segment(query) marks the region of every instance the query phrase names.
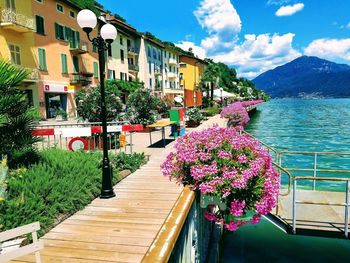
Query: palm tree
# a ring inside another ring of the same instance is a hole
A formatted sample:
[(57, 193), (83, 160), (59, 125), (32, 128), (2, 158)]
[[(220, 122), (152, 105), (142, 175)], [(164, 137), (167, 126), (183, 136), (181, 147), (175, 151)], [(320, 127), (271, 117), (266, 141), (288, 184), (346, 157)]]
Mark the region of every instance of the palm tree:
[(209, 87), (207, 90), (207, 98), (213, 101), (214, 93), (214, 83), (217, 83), (217, 81), (219, 77), (219, 69), (218, 65), (211, 60), (209, 59), (207, 59), (208, 64), (206, 67), (202, 77), (202, 81), (206, 82), (210, 82), (210, 96), (209, 93)]
[(4, 60), (0, 60), (0, 157), (5, 156), (7, 157), (9, 168), (15, 168), (24, 165), (28, 165), (38, 160), (37, 150), (36, 150), (33, 145), (40, 140), (32, 135), (32, 134), (38, 115), (35, 109), (30, 107), (23, 92), (18, 87), (21, 83), (29, 74), (26, 70), (18, 67)]

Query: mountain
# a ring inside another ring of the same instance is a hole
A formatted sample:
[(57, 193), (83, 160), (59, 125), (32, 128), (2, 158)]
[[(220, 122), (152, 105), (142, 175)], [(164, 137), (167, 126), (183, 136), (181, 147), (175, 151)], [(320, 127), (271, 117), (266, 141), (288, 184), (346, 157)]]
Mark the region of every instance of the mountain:
[(260, 75), (256, 78), (253, 81), (258, 88), (263, 90), (273, 98), (296, 97), (332, 97), (336, 98), (345, 97), (350, 97), (350, 65), (339, 64), (315, 57), (302, 56), (284, 65), (268, 71)]

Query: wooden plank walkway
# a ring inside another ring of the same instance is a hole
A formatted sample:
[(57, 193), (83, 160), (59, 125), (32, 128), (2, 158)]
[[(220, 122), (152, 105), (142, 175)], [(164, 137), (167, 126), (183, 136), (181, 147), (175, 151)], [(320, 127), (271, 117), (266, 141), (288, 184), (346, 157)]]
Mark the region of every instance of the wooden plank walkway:
[[(160, 170), (160, 166), (168, 153), (173, 150), (173, 142), (164, 149), (160, 149), (152, 154), (148, 163), (115, 186), (116, 197), (107, 200), (95, 199), (92, 203), (63, 222), (55, 227), (42, 238), (44, 242), (44, 248), (41, 252), (43, 262), (87, 263), (118, 262), (140, 262), (157, 236), (157, 235), (183, 190), (183, 186), (178, 186), (163, 176)], [(218, 115), (203, 123), (198, 129), (209, 127), (216, 123), (223, 126), (224, 122)], [(29, 255), (12, 262), (35, 262), (34, 255)]]

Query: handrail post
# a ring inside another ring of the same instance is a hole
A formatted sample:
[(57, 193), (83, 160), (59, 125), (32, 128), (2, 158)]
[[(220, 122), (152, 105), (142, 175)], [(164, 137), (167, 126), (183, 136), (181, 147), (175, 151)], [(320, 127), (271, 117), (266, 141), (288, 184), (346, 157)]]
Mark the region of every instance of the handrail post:
[(293, 235), (294, 234), (296, 234), (296, 194), (297, 182), (296, 178), (294, 178), (293, 187), (293, 200), (292, 217), (293, 222), (292, 220)]
[[(314, 158), (314, 173), (313, 175), (316, 179), (317, 175), (317, 153), (315, 153)], [(317, 190), (316, 189), (316, 180), (313, 180), (313, 191)]]
[(350, 181), (346, 181), (346, 193), (345, 210), (345, 221), (344, 226), (345, 238), (348, 238), (348, 234), (349, 228), (348, 229), (349, 219), (349, 192)]

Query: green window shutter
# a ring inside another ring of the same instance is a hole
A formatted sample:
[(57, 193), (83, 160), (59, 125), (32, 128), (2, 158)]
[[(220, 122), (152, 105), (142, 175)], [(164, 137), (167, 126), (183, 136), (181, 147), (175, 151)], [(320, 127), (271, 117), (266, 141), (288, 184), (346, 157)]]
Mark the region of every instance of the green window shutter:
[(46, 71), (47, 70), (46, 57), (46, 53), (45, 49), (40, 48), (38, 49), (39, 61), (39, 69), (42, 70)]
[(59, 39), (59, 26), (56, 22), (55, 24), (55, 33), (56, 39)]
[(98, 52), (97, 47), (96, 45), (92, 44), (93, 48), (93, 52), (97, 53)]
[(62, 72), (63, 74), (67, 74), (68, 72), (67, 57), (67, 55), (65, 54), (61, 54), (61, 64)]
[(81, 47), (80, 42), (80, 34), (77, 30), (75, 33), (76, 44), (78, 48), (79, 47), (80, 48)]
[(97, 62), (93, 62), (94, 74), (94, 78), (98, 78), (99, 77), (98, 70), (99, 70), (98, 67), (98, 63)]
[(72, 30), (68, 27), (64, 27), (65, 34), (64, 32), (65, 37), (64, 35), (65, 40), (70, 42), (71, 45), (71, 32)]
[(73, 67), (74, 73), (79, 73), (79, 60), (77, 56), (73, 56)]

